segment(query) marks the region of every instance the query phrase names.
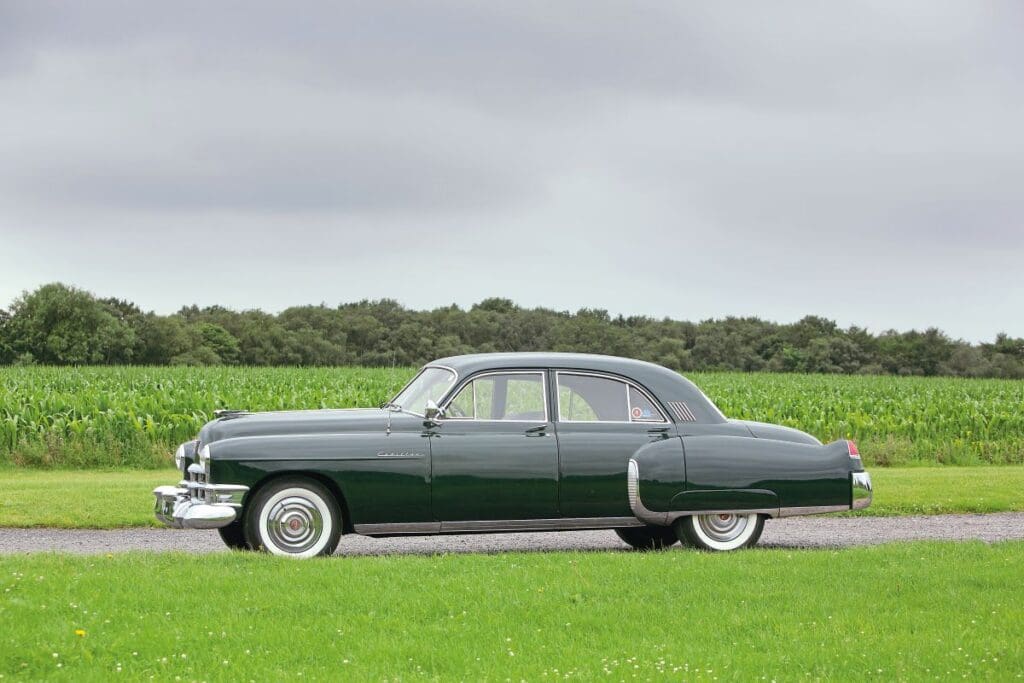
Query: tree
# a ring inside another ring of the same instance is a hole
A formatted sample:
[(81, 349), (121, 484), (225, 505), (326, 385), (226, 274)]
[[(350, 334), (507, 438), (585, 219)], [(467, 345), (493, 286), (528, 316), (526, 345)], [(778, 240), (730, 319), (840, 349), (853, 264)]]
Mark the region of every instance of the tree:
[(9, 340), (10, 328), (9, 330), (10, 313), (5, 309), (0, 308), (0, 365), (4, 365), (13, 362), (15, 355)]
[(731, 317), (694, 322), (612, 314), (601, 308), (583, 308), (574, 313), (543, 308), (524, 309), (508, 298), (488, 297), (466, 311), (453, 303), (427, 311), (408, 310), (392, 299), (367, 300), (336, 306), (296, 306), (274, 315), (257, 310), (237, 312), (221, 306), (187, 306), (167, 317), (144, 311), (128, 300), (97, 297), (57, 282), (23, 294), (7, 311), (0, 309), (0, 364), (20, 363), (85, 364), (99, 363), (297, 365), (419, 365), (436, 357), (488, 351), (572, 351), (622, 355), (656, 362), (677, 370), (717, 370), (852, 373), (936, 374), (1024, 378), (1024, 340), (1000, 333), (992, 343), (977, 345), (951, 339), (936, 328), (905, 332), (890, 330), (877, 336), (858, 326), (843, 330), (827, 318), (811, 315), (791, 324), (780, 324), (753, 317)]
[(188, 353), (195, 345), (189, 330), (178, 316), (159, 316), (153, 313), (148, 313), (138, 322), (135, 361), (142, 364), (161, 365), (177, 362), (174, 359)]
[(239, 341), (223, 327), (213, 323), (203, 322), (195, 326), (201, 340), (200, 345), (209, 349), (225, 364), (234, 364), (238, 362), (240, 355)]
[(99, 364), (131, 361), (136, 337), (129, 325), (115, 316), (107, 305), (98, 301), (88, 292), (58, 283), (43, 286), (31, 293), (25, 292), (12, 306), (10, 319), (5, 328), (9, 328), (8, 342), (16, 355), (30, 353), (37, 362), (57, 364)]
[(1005, 333), (1000, 332), (997, 336), (995, 342), (991, 344), (983, 344), (982, 349), (994, 353), (1003, 354), (1019, 360), (1024, 360), (1024, 338), (1011, 338)]

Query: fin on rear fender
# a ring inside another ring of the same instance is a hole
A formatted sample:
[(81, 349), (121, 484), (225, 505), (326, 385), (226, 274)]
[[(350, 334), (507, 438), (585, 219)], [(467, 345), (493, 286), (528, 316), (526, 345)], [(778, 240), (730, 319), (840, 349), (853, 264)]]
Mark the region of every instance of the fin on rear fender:
[(823, 446), (830, 455), (835, 454), (840, 454), (844, 455), (859, 465), (861, 461), (859, 450), (855, 442), (847, 439), (839, 439)]

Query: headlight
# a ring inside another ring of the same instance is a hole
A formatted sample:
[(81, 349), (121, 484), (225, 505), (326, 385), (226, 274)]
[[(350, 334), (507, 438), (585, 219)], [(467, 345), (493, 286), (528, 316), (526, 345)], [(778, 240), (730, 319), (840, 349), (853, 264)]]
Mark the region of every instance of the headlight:
[(199, 452), (199, 464), (207, 475), (209, 475), (210, 469), (209, 463), (210, 459), (210, 447), (208, 443), (207, 445), (203, 445)]
[(182, 470), (185, 449), (182, 443), (177, 449), (174, 455), (175, 466), (179, 471)]

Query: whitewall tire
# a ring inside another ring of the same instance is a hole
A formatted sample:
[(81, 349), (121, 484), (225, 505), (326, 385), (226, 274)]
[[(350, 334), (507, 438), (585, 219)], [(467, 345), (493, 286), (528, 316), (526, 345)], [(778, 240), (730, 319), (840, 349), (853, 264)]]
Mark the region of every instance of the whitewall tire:
[(730, 551), (752, 546), (757, 543), (763, 530), (764, 518), (757, 514), (716, 513), (679, 517), (674, 526), (679, 540), (686, 545), (709, 551)]
[(339, 507), (330, 491), (314, 480), (296, 477), (289, 477), (274, 481), (259, 489), (246, 511), (246, 537), (251, 546), (276, 555), (297, 558), (305, 558), (333, 554), (341, 537), (342, 518)]

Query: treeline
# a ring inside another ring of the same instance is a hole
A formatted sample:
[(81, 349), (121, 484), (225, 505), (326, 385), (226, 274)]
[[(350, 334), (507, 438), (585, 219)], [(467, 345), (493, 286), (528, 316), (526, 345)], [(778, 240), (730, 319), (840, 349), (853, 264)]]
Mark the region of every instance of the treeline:
[(582, 309), (574, 313), (539, 308), (525, 309), (504, 298), (487, 299), (465, 310), (453, 305), (428, 311), (408, 310), (393, 300), (365, 301), (334, 306), (295, 306), (275, 315), (256, 310), (237, 312), (218, 306), (188, 306), (167, 317), (144, 311), (128, 300), (100, 298), (77, 288), (54, 282), (22, 295), (6, 310), (0, 308), (0, 364), (92, 365), (97, 364), (306, 366), (362, 365), (367, 366), (418, 365), (438, 357), (475, 352), (546, 350), (615, 354), (649, 360), (679, 370), (714, 370), (964, 376), (1024, 378), (1024, 339), (1000, 335), (991, 343), (972, 345), (949, 337), (937, 329), (904, 332), (888, 331), (875, 335), (855, 326), (842, 330), (832, 321), (811, 315), (793, 324), (779, 324), (754, 318), (731, 318), (693, 322), (635, 316), (611, 316), (604, 310)]

